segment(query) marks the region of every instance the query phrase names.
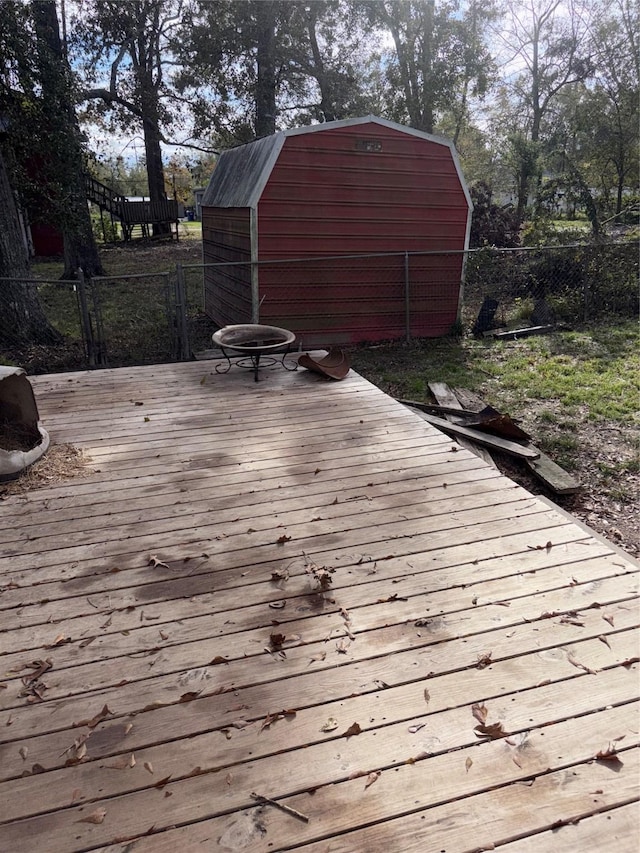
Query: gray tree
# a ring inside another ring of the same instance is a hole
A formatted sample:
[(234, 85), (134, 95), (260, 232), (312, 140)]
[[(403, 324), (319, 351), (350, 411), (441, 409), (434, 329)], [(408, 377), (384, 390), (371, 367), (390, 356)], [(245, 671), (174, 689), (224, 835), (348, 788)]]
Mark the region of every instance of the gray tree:
[[(81, 74), (84, 85), (79, 97), (84, 102), (93, 102), (94, 108), (89, 108), (89, 115), (94, 118), (110, 118), (114, 130), (142, 130), (150, 201), (162, 201), (166, 196), (161, 143), (167, 139), (164, 129), (172, 127), (177, 96), (171, 85), (171, 72), (174, 62), (171, 46), (175, 31), (182, 19), (183, 5), (181, 0), (129, 0), (125, 3), (108, 0), (93, 0), (73, 22), (75, 34), (74, 47), (82, 63)], [(154, 234), (168, 234), (170, 227), (168, 223), (154, 224)], [(97, 85), (105, 63), (109, 69), (108, 85)]]
[(523, 219), (534, 182), (539, 183), (541, 175), (539, 156), (543, 139), (543, 123), (559, 94), (568, 87), (589, 77), (593, 67), (588, 51), (587, 23), (577, 2), (560, 0), (519, 0), (510, 4), (508, 17), (498, 35), (504, 46), (502, 61), (506, 67), (512, 69), (513, 82), (509, 86), (511, 109), (509, 118), (502, 116), (510, 126), (508, 140), (516, 178), (517, 212), (519, 219)]
[(493, 3), (488, 0), (470, 0), (461, 14), (457, 2), (441, 2), (436, 4), (435, 0), (405, 0), (399, 3), (392, 0), (362, 0), (358, 5), (367, 15), (370, 23), (381, 35), (386, 32), (392, 36), (394, 49), (383, 54), (381, 63), (386, 81), (386, 111), (389, 117), (429, 133), (433, 132), (440, 115), (447, 110), (456, 114), (455, 135), (459, 135), (467, 115), (470, 95), (482, 96), (486, 91), (493, 69), (493, 63), (482, 34), (495, 13)]

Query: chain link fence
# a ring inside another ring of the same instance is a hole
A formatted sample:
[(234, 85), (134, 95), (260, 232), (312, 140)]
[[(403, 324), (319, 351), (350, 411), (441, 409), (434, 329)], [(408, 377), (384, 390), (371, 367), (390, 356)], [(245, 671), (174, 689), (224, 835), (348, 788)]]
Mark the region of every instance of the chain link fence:
[(561, 323), (573, 325), (592, 322), (613, 316), (629, 317), (638, 315), (639, 247), (638, 241), (612, 244), (580, 245), (543, 249), (482, 249), (469, 252), (466, 265), (464, 306), (462, 317), (465, 328), (481, 333), (492, 327), (512, 328)]
[[(427, 321), (432, 334), (482, 333), (495, 327), (512, 328), (559, 323), (578, 325), (613, 317), (638, 316), (638, 242), (536, 249), (500, 250), (489, 248), (460, 253), (409, 253), (333, 258), (265, 261), (257, 264), (260, 277), (268, 267), (273, 282), (259, 310), (262, 321), (295, 329), (305, 346), (305, 335), (324, 335), (326, 346), (332, 343), (332, 330), (371, 330), (372, 339), (407, 339), (424, 335)], [(178, 266), (163, 272), (65, 280), (0, 279), (0, 362), (18, 364), (33, 373), (187, 360), (210, 346), (215, 323), (205, 312), (205, 289), (209, 292), (218, 272), (220, 281), (252, 282), (250, 265), (240, 274), (228, 264)], [(453, 279), (464, 267), (463, 308), (458, 314), (458, 285)], [(237, 294), (219, 291), (216, 296), (233, 307)], [(225, 322), (251, 322), (251, 316), (236, 317)], [(246, 307), (250, 293), (236, 302)]]

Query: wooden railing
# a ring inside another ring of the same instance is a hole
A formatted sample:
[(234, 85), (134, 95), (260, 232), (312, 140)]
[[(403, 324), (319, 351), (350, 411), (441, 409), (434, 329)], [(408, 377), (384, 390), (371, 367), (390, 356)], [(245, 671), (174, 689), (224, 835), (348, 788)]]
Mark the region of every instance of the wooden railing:
[(178, 202), (172, 199), (163, 199), (156, 201), (129, 201), (126, 197), (115, 192), (110, 188), (91, 176), (85, 176), (87, 198), (94, 203), (127, 225), (162, 223), (170, 223), (178, 221)]

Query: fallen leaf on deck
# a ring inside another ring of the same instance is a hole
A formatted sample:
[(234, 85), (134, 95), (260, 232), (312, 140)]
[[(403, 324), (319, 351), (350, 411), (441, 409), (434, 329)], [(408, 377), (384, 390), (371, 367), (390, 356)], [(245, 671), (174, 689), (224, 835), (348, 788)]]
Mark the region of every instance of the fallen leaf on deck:
[(320, 473), (321, 469), (320, 468), (316, 468), (314, 472), (314, 475), (318, 475), (316, 474)]
[(596, 760), (608, 763), (611, 766), (615, 766), (619, 767), (623, 765), (623, 763), (614, 747), (610, 743), (607, 748), (599, 751), (595, 756)]
[(408, 601), (407, 597), (401, 597), (396, 593), (386, 598), (380, 599), (377, 600), (377, 603), (386, 603), (398, 601)]
[(75, 822), (84, 822), (92, 824), (102, 824), (105, 818), (106, 814), (106, 809), (102, 808), (98, 808), (88, 816), (80, 819)]
[(473, 762), (471, 758), (467, 758), (465, 762), (465, 767), (467, 773), (473, 764)]
[(310, 664), (312, 662), (324, 661), (327, 653), (323, 651), (315, 654), (311, 656), (310, 660)]
[(81, 789), (77, 788), (75, 788), (72, 793), (70, 804), (71, 805), (75, 804), (82, 797), (82, 793)]
[(611, 649), (610, 643), (609, 642), (606, 636), (602, 635), (599, 635), (597, 639), (604, 643), (605, 644)]
[(270, 727), (271, 725), (279, 720), (286, 718), (294, 718), (298, 712), (294, 709), (283, 709), (282, 711), (272, 714), (268, 713), (261, 726), (260, 731)]
[(124, 732), (127, 736), (133, 727), (133, 723), (127, 723), (124, 728)]
[(614, 627), (614, 617), (612, 614), (608, 614), (602, 613), (602, 618), (606, 621), (613, 627)]
[(269, 603), (269, 607), (273, 609), (283, 609), (286, 605), (286, 601), (284, 600), (280, 600), (278, 601), (274, 601)]
[(129, 758), (129, 767), (135, 767), (136, 765), (136, 758), (135, 756), (132, 752)]
[(171, 778), (171, 774), (156, 782), (153, 787), (157, 788), (158, 789), (162, 789), (169, 782)]
[(373, 771), (368, 774), (364, 789), (365, 790), (372, 785), (379, 779), (381, 775), (381, 771)]
[(321, 727), (320, 731), (325, 732), (329, 732), (333, 731), (338, 728), (339, 723), (335, 718), (330, 717)]
[(347, 737), (354, 736), (360, 734), (362, 730), (360, 726), (356, 721), (340, 736)]
[(85, 648), (86, 647), (96, 639), (96, 637), (91, 637), (83, 640), (79, 643), (79, 647), (81, 648)]
[(488, 711), (484, 703), (474, 703), (472, 706), (472, 713), (475, 718), (478, 722), (482, 723), (486, 722)]
[(181, 695), (179, 701), (181, 703), (192, 701), (198, 697), (202, 693), (202, 689), (198, 691), (189, 691)]
[(199, 384), (201, 385), (205, 385), (207, 378), (206, 374), (202, 376), (202, 377)]
[(341, 654), (346, 654), (349, 646), (349, 642), (344, 638), (343, 638), (336, 643), (336, 651)]
[(626, 668), (630, 668), (634, 663), (640, 662), (640, 657), (631, 657), (622, 662), (621, 665)]
[(242, 719), (240, 719), (230, 723), (231, 726), (239, 730), (243, 729), (251, 724), (250, 722)]
[(568, 624), (579, 627), (584, 627), (584, 622), (578, 616), (576, 612), (572, 611), (563, 616), (559, 619), (560, 624)]
[(106, 704), (105, 704), (101, 710), (94, 717), (89, 720), (85, 720), (75, 725), (85, 725), (92, 729), (109, 716), (113, 714), (111, 711)]
[(156, 555), (151, 555), (148, 560), (148, 564), (155, 568), (158, 567), (164, 567), (168, 569), (170, 568), (168, 564), (159, 559)]
[(492, 652), (490, 651), (478, 656), (476, 667), (478, 669), (483, 669), (492, 664)]
[(289, 579), (289, 573), (287, 569), (282, 570), (276, 570), (271, 573), (271, 581), (285, 581)]
[(39, 659), (27, 664), (17, 666), (8, 671), (13, 672), (17, 672), (27, 668), (34, 670), (26, 676), (23, 676), (23, 682), (36, 681), (46, 672), (51, 669), (53, 665), (51, 659), (48, 658), (44, 660)]
[(28, 755), (28, 747), (23, 746), (19, 748), (19, 753), (23, 760), (24, 761), (25, 761)]
[(286, 639), (286, 635), (279, 633), (272, 633), (269, 638), (270, 642), (271, 648), (275, 650), (279, 650), (282, 646)]
[(574, 657), (572, 653), (568, 653), (567, 659), (573, 666), (591, 674), (597, 674), (597, 671), (580, 662)]
[(147, 761), (143, 765), (146, 770), (151, 774), (153, 774), (154, 773), (152, 763)]
[(498, 722), (490, 724), (481, 723), (473, 729), (476, 736), (481, 738), (498, 739), (506, 736), (509, 733), (504, 730), (501, 722)]
[(408, 732), (413, 734), (424, 728), (426, 724), (414, 724), (408, 728)]
[(429, 690), (425, 688), (423, 692), (424, 698), (426, 703), (428, 704), (430, 700), (430, 694)]
[(57, 647), (64, 644), (72, 642), (71, 638), (65, 637), (67, 636), (63, 634), (58, 634), (51, 644), (43, 646), (48, 649)]
[(227, 659), (222, 657), (222, 655), (216, 655), (212, 661), (211, 659), (207, 665), (208, 666), (218, 666), (218, 664), (223, 663), (230, 663)]
[(87, 752), (86, 742), (93, 732), (88, 732), (80, 735), (74, 740), (73, 744), (61, 753), (60, 755), (68, 755), (69, 757), (65, 763), (71, 765), (79, 763), (85, 756)]
[(109, 769), (123, 770), (124, 769), (131, 766), (131, 760), (132, 754), (130, 755), (123, 755), (117, 758), (116, 760), (109, 764), (105, 764), (104, 766)]
[(291, 540), (291, 536), (287, 536), (286, 534), (281, 535), (276, 541), (277, 544), (283, 544)]

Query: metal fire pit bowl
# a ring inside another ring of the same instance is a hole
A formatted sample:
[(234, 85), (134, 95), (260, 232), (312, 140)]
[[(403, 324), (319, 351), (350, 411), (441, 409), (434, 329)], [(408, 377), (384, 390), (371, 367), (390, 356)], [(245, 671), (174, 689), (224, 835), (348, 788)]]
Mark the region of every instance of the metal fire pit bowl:
[[(293, 366), (289, 366), (285, 360), (295, 339), (295, 334), (288, 330), (273, 326), (257, 324), (240, 324), (226, 326), (212, 334), (212, 340), (221, 350), (227, 361), (227, 365), (216, 365), (216, 373), (227, 373), (233, 364), (227, 350), (246, 356), (234, 362), (237, 366), (253, 369), (254, 373), (254, 380), (258, 382), (258, 372), (261, 359), (263, 364), (273, 365), (279, 362), (285, 369), (293, 371), (297, 369), (297, 361)], [(268, 356), (283, 350), (280, 359)]]

